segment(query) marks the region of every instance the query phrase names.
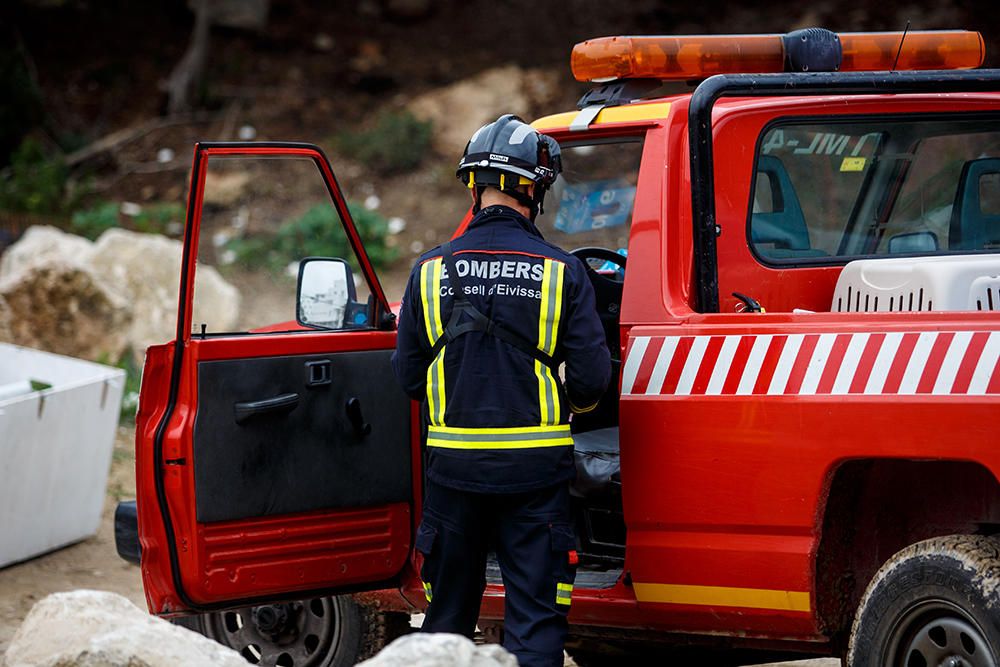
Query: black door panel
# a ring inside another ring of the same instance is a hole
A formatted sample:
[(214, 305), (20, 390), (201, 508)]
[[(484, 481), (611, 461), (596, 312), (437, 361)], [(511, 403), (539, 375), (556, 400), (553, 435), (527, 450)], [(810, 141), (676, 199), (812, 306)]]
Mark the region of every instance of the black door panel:
[[(198, 404), (193, 443), (197, 521), (204, 523), (338, 508), (359, 507), (412, 501), (409, 400), (393, 380), (389, 351), (363, 351), (336, 354), (242, 359), (204, 362), (198, 364)], [(315, 362), (329, 362), (330, 383), (315, 384)]]

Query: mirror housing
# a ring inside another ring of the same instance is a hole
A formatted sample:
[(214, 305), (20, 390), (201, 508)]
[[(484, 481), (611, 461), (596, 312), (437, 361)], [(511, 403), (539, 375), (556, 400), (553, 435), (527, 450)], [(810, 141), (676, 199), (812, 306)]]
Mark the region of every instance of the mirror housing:
[(296, 293), (296, 321), (303, 326), (316, 329), (341, 329), (368, 325), (367, 308), (357, 302), (357, 294), (352, 270), (346, 261), (338, 258), (308, 257), (300, 261)]

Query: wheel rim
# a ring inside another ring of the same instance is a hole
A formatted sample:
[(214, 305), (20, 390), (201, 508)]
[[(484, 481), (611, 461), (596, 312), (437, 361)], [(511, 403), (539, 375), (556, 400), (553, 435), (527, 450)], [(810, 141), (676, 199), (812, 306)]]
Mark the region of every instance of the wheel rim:
[(888, 660), (882, 663), (894, 667), (993, 667), (996, 663), (991, 649), (981, 628), (973, 618), (958, 606), (944, 600), (934, 600), (921, 603), (907, 611), (897, 623), (890, 636)]
[(327, 664), (337, 650), (341, 637), (341, 608), (331, 597), (281, 604), (250, 607), (209, 614), (204, 617), (205, 635), (237, 651), (251, 663), (269, 667), (321, 667)]

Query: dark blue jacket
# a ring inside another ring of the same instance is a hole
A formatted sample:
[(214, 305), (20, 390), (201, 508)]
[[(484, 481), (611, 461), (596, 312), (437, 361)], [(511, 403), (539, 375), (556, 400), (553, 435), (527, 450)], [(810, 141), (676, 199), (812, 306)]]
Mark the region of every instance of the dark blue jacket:
[(595, 407), (610, 379), (610, 356), (595, 305), (593, 289), (581, 261), (544, 240), (534, 224), (510, 208), (493, 205), (476, 214), (465, 233), (451, 242), (453, 262), (470, 302), (476, 309), (552, 358), (554, 366), (564, 363), (564, 384), (554, 369), (486, 331), (471, 331), (452, 340), (434, 356), (434, 344), (443, 335), (452, 313), (454, 290), (440, 246), (423, 255), (412, 271), (401, 307), (393, 366), (402, 387), (414, 400), (425, 400), (425, 415), (428, 421), (427, 475), (438, 483), (470, 492), (515, 493), (544, 487), (573, 478), (572, 440), (568, 425), (570, 411), (584, 412)]

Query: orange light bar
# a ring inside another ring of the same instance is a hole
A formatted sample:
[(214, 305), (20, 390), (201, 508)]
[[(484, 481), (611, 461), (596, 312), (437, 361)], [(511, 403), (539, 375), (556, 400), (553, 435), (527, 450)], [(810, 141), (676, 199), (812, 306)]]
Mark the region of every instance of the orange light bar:
[(912, 31), (906, 33), (900, 49), (901, 32), (868, 33), (839, 33), (843, 57), (841, 71), (927, 70), (970, 69), (981, 66), (985, 58), (985, 45), (981, 33), (973, 31)]
[[(575, 78), (580, 81), (604, 81), (627, 78), (651, 78), (665, 80), (681, 80), (698, 79), (721, 73), (773, 73), (785, 71), (786, 56), (783, 34), (764, 35), (607, 37), (589, 40), (575, 45), (571, 57), (571, 66)], [(891, 70), (902, 38), (903, 44), (895, 70), (927, 69), (965, 69), (979, 67), (985, 58), (985, 48), (981, 33), (969, 31), (910, 31), (905, 34), (901, 32), (839, 34), (844, 58), (839, 71)]]
[(571, 66), (575, 78), (580, 81), (598, 81), (623, 78), (649, 78), (669, 80), (688, 80), (723, 73), (744, 73), (779, 72), (784, 70), (784, 46), (780, 35), (747, 35), (743, 36), (608, 37), (589, 40), (575, 45), (571, 57)]

